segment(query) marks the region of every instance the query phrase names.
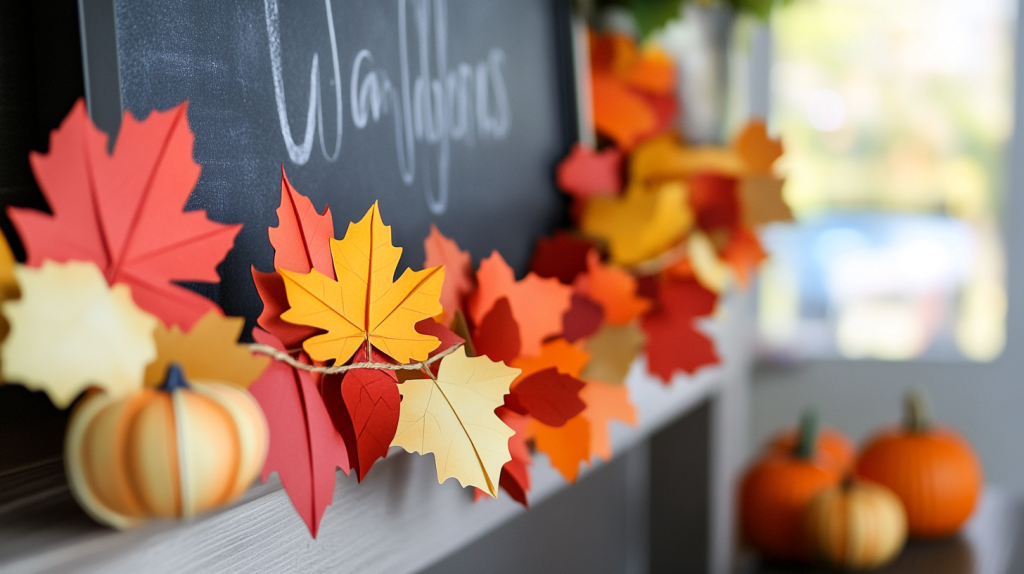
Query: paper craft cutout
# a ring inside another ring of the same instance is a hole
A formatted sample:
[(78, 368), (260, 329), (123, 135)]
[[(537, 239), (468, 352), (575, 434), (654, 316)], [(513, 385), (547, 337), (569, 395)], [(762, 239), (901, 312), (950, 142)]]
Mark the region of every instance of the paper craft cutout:
[(581, 379), (588, 381), (599, 381), (607, 384), (618, 385), (624, 383), (633, 362), (643, 347), (646, 339), (637, 322), (635, 321), (624, 325), (606, 325), (586, 342), (585, 349), (592, 357), (580, 375)]
[[(315, 538), (325, 509), (333, 500), (337, 468), (341, 468), (347, 475), (351, 467), (344, 441), (335, 428), (309, 373), (295, 369), (283, 362), (274, 361), (261, 377), (249, 387), (249, 391), (258, 401), (266, 416), (270, 432), (269, 449), (261, 477), (264, 482), (276, 471), (293, 505)], [(283, 351), (284, 347), (271, 335), (259, 329), (253, 329), (253, 336), (256, 342), (272, 346)]]
[(609, 147), (599, 152), (577, 142), (572, 148), (568, 156), (559, 163), (556, 172), (556, 181), (560, 190), (577, 199), (585, 199), (596, 196), (607, 195), (617, 195), (623, 187), (622, 174), (624, 156), (621, 151), (614, 147)]
[(520, 354), (534, 356), (539, 355), (542, 342), (549, 337), (557, 335), (562, 331), (562, 317), (571, 305), (572, 288), (562, 284), (556, 279), (545, 279), (531, 272), (522, 280), (516, 281), (513, 271), (496, 250), (491, 256), (481, 261), (477, 274), (478, 289), (469, 299), (469, 315), (475, 324), (479, 324), (500, 297), (507, 297), (520, 333)]
[(525, 409), (524, 413), (551, 427), (560, 427), (584, 410), (586, 405), (579, 395), (584, 386), (584, 382), (572, 376), (559, 373), (556, 368), (552, 367), (528, 376), (518, 383), (510, 396)]
[(607, 241), (611, 260), (617, 264), (627, 266), (634, 265), (659, 254), (679, 241), (692, 226), (694, 219), (686, 201), (687, 192), (679, 182), (670, 182), (651, 190), (635, 186), (629, 188), (622, 198), (597, 197), (589, 201), (584, 209), (580, 224), (583, 232)]
[(740, 177), (746, 173), (746, 167), (737, 153), (731, 149), (715, 147), (689, 147), (680, 142), (676, 135), (666, 134), (646, 141), (636, 147), (629, 156), (630, 180), (632, 184), (648, 184), (673, 179), (682, 180), (702, 172), (713, 172), (723, 176)]
[(512, 314), (512, 310), (507, 297), (502, 297), (495, 302), (491, 310), (483, 319), (476, 330), (473, 338), (476, 355), (485, 355), (493, 361), (508, 363), (520, 354), (520, 339), (519, 328)]
[(528, 508), (527, 494), (531, 487), (529, 468), (532, 463), (532, 458), (527, 444), (526, 433), (529, 417), (515, 413), (503, 407), (499, 407), (496, 411), (497, 416), (510, 428), (516, 433), (508, 441), (511, 460), (503, 466), (499, 481), (500, 486), (516, 501)]
[(659, 285), (658, 308), (643, 318), (642, 325), (647, 337), (646, 353), (649, 370), (668, 384), (674, 372), (681, 370), (691, 374), (701, 367), (720, 362), (713, 341), (697, 329), (695, 319), (709, 315), (713, 311), (717, 300), (716, 294), (706, 289), (694, 280), (678, 282), (667, 282)]
[(697, 280), (702, 286), (716, 293), (722, 292), (728, 284), (731, 275), (730, 268), (719, 256), (710, 238), (705, 233), (695, 232), (688, 237), (687, 252), (689, 259), (690, 269)]
[[(351, 466), (356, 470), (360, 483), (376, 461), (386, 456), (398, 426), (401, 399), (395, 371), (379, 369), (354, 369), (341, 376), (333, 375), (324, 378), (321, 391), (327, 408), (336, 427), (345, 440)], [(372, 350), (368, 356), (365, 344), (354, 355), (353, 362), (390, 362), (378, 352)], [(339, 396), (343, 400), (339, 410), (338, 400)]]
[(590, 423), (590, 450), (592, 455), (596, 455), (606, 462), (612, 458), (612, 450), (610, 438), (609, 426), (610, 420), (617, 420), (634, 427), (637, 422), (636, 408), (629, 399), (628, 387), (619, 385), (611, 385), (598, 382), (588, 382), (579, 394), (586, 406), (583, 415)]
[(689, 201), (696, 215), (697, 226), (705, 230), (712, 230), (718, 228), (724, 228), (731, 229), (739, 223), (739, 200), (737, 196), (737, 179), (709, 172), (705, 172), (696, 175), (689, 179)]
[(463, 347), (442, 359), (437, 379), (410, 380), (399, 386), (402, 397), (399, 425), (392, 446), (400, 446), (409, 452), (434, 453), (439, 483), (453, 476), (464, 486), (476, 486), (496, 498), (501, 469), (511, 458), (507, 439), (515, 434), (493, 411), (501, 405), (519, 371), (483, 357), (468, 358)]
[(29, 266), (38, 267), (47, 259), (60, 262), (72, 260), (95, 262), (110, 285), (125, 283), (137, 305), (169, 325), (177, 324), (186, 329), (216, 305), (203, 297), (174, 283), (184, 281), (219, 282), (216, 268), (231, 247), (242, 225), (223, 225), (207, 220), (204, 210), (182, 212), (199, 176), (200, 168), (192, 159), (193, 135), (187, 123), (185, 103), (165, 112), (153, 112), (141, 123), (126, 111), (112, 156), (107, 154), (107, 136), (93, 125), (80, 98), (51, 137), (49, 154), (31, 153), (31, 167), (53, 215), (27, 208), (8, 208), (8, 213), (27, 249)]
[(601, 306), (589, 298), (578, 293), (573, 293), (570, 308), (563, 317), (563, 328), (562, 337), (570, 342), (575, 342), (593, 335), (600, 328), (604, 318), (604, 312)]
[(744, 178), (741, 182), (739, 188), (739, 196), (742, 207), (741, 212), (741, 218), (744, 225), (750, 227), (754, 227), (774, 222), (788, 222), (793, 220), (793, 213), (783, 197), (783, 190), (784, 180), (771, 176), (757, 175)]
[(587, 273), (576, 278), (575, 288), (600, 305), (603, 309), (605, 321), (611, 325), (626, 325), (650, 309), (651, 300), (637, 295), (637, 281), (631, 274), (619, 268), (603, 265), (597, 252), (591, 251), (587, 257)]
[(289, 309), (284, 279), (277, 271), (268, 273), (261, 272), (252, 267), (251, 272), (257, 291), (263, 303), (263, 311), (257, 320), (257, 324), (280, 340), (287, 349), (295, 349), (300, 348), (303, 341), (324, 331), (303, 325), (296, 325), (283, 320), (280, 315)]
[(564, 284), (572, 284), (577, 275), (586, 270), (586, 254), (594, 247), (591, 242), (583, 238), (574, 236), (563, 231), (556, 231), (553, 236), (539, 239), (535, 245), (534, 252), (530, 265), (530, 269), (541, 277), (548, 278), (553, 277), (558, 279)]
[[(456, 345), (466, 343), (465, 339), (443, 325), (439, 323), (434, 319), (425, 319), (416, 324), (416, 329), (419, 333), (436, 337), (440, 342), (439, 346), (428, 354), (428, 359), (432, 358), (438, 354), (447, 351)], [(429, 366), (432, 372), (436, 375), (439, 369), (440, 362), (435, 362)], [(421, 378), (423, 374), (420, 374), (416, 371), (404, 370), (405, 373), (419, 374), (419, 376), (409, 378)]]
[(590, 455), (591, 430), (589, 420), (581, 414), (569, 420), (565, 425), (558, 427), (551, 427), (531, 418), (527, 427), (527, 435), (533, 439), (537, 450), (547, 454), (552, 465), (565, 479), (571, 483), (575, 482), (580, 470), (580, 463), (589, 461)]
[[(0, 233), (0, 305), (5, 301), (13, 300), (20, 297), (20, 291), (14, 271), (16, 262), (10, 247), (5, 237)], [(0, 342), (5, 340), (10, 329), (7, 319), (0, 313)]]
[(430, 233), (424, 242), (424, 246), (426, 257), (423, 268), (439, 267), (443, 266), (445, 270), (445, 276), (440, 297), (440, 301), (443, 311), (437, 321), (445, 325), (450, 324), (457, 310), (461, 310), (465, 297), (475, 289), (476, 283), (470, 254), (460, 249), (455, 241), (445, 237), (432, 222)]
[(425, 360), (430, 352), (439, 346), (438, 338), (416, 332), (415, 325), (420, 320), (438, 315), (442, 310), (439, 299), (445, 275), (443, 267), (416, 271), (407, 269), (397, 281), (392, 281), (403, 249), (391, 245), (391, 228), (383, 224), (376, 201), (361, 221), (350, 225), (344, 239), (330, 241), (338, 282), (333, 281), (316, 270), (303, 274), (280, 269), (285, 285), (290, 308), (281, 315), (286, 322), (324, 329), (327, 333), (304, 340), (303, 347), (315, 361), (333, 360), (339, 364), (347, 362), (365, 340), (400, 363)]
[(246, 320), (240, 317), (225, 317), (215, 310), (209, 312), (193, 325), (192, 329), (186, 333), (178, 326), (166, 327), (159, 324), (153, 334), (157, 353), (156, 358), (145, 370), (145, 385), (155, 387), (163, 385), (170, 364), (178, 364), (188, 379), (194, 383), (211, 382), (231, 383), (243, 388), (247, 387), (260, 376), (269, 365), (271, 359), (264, 355), (255, 355), (244, 345), (237, 344)]
[(577, 378), (591, 357), (589, 353), (561, 338), (556, 338), (544, 344), (539, 355), (535, 357), (523, 356), (518, 357), (508, 364), (523, 371), (513, 385), (513, 389), (524, 379), (537, 372), (553, 367), (557, 368), (558, 372)]
[(594, 123), (597, 130), (611, 139), (620, 147), (627, 150), (639, 141), (641, 137), (652, 132), (657, 125), (657, 117), (642, 97), (634, 93), (624, 84), (605, 72), (594, 70), (591, 77), (592, 100), (594, 108)]
[(739, 284), (744, 287), (748, 286), (757, 268), (768, 256), (755, 233), (748, 229), (740, 228), (734, 230), (728, 243), (722, 253), (722, 258), (732, 269)]
[(152, 334), (158, 322), (156, 318), (139, 309), (133, 301), (128, 287), (120, 284), (110, 287), (99, 269), (91, 262), (61, 262), (45, 261), (39, 269), (17, 265), (14, 272), (21, 290), (21, 299), (3, 302), (2, 308), (11, 330), (2, 350), (0, 370), (5, 381), (20, 383), (30, 389), (45, 391), (57, 408), (66, 408), (83, 391), (92, 386), (101, 388), (115, 397), (122, 396), (141, 388), (146, 365), (157, 356)]
[(269, 228), (268, 233), (269, 239), (275, 250), (274, 267), (300, 273), (309, 273), (313, 268), (332, 280), (336, 278), (330, 248), (330, 240), (334, 238), (334, 229), (333, 218), (329, 207), (325, 207), (323, 215), (318, 213), (308, 197), (301, 194), (291, 185), (282, 165), (281, 200), (277, 210), (278, 226)]
[(783, 154), (783, 146), (780, 140), (768, 138), (766, 125), (763, 119), (755, 119), (748, 122), (740, 133), (736, 136), (733, 146), (743, 161), (746, 168), (750, 174), (765, 175), (772, 175), (774, 162)]
[[(450, 326), (451, 331), (457, 336), (464, 340), (464, 346), (467, 351), (467, 355), (471, 357), (479, 356), (481, 353), (476, 352), (475, 344), (466, 318), (462, 310), (457, 310)], [(515, 338), (518, 342), (518, 331)], [(443, 342), (439, 349), (443, 347)]]

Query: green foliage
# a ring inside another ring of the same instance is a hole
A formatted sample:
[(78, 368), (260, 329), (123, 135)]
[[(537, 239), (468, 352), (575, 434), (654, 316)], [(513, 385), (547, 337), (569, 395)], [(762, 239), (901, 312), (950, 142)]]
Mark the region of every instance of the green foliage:
[[(768, 19), (773, 8), (784, 3), (789, 0), (596, 0), (597, 8), (616, 6), (628, 9), (636, 20), (640, 37), (645, 38), (651, 33), (659, 29), (672, 19), (678, 17), (682, 6), (689, 2), (697, 2), (710, 5), (721, 4), (727, 5), (738, 14), (748, 13), (764, 20)], [(582, 2), (581, 6), (590, 3)]]

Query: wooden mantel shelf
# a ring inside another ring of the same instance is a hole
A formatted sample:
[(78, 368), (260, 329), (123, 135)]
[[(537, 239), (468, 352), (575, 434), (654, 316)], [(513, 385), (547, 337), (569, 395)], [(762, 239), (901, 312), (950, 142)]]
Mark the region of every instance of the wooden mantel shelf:
[[(77, 507), (63, 482), (60, 460), (40, 464), (31, 483), (50, 485), (35, 495), (0, 504), (0, 573), (76, 571), (119, 572), (240, 572), (321, 571), (374, 573), (417, 572), (525, 511), (502, 492), (498, 499), (473, 503), (472, 492), (452, 480), (438, 485), (432, 456), (409, 455), (395, 448), (389, 457), (376, 465), (363, 484), (339, 472), (333, 504), (326, 509), (317, 540), (312, 539), (306, 527), (293, 508), (276, 475), (254, 487), (234, 506), (188, 523), (156, 522), (122, 533), (96, 525)], [(641, 421), (636, 428), (612, 423), (612, 440), (616, 454), (621, 454), (725, 389), (735, 362), (743, 363), (744, 353), (725, 348), (723, 366), (701, 370), (693, 377), (678, 376), (669, 386), (646, 374), (642, 360), (633, 365), (628, 384)], [(537, 454), (532, 470), (534, 481), (530, 504), (536, 505), (569, 486), (548, 463), (545, 455)], [(708, 328), (720, 342), (739, 332), (724, 319)]]

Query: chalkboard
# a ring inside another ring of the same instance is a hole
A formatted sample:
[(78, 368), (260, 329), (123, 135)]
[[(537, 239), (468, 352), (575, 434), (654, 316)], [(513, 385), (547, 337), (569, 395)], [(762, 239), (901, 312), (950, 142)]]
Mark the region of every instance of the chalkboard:
[[(282, 165), (293, 185), (319, 208), (331, 205), (338, 237), (377, 200), (397, 244), (405, 248), (401, 265), (419, 267), (424, 262), (422, 243), (432, 223), (479, 259), (496, 250), (522, 272), (534, 241), (559, 223), (564, 205), (553, 186), (552, 169), (575, 135), (567, 1), (544, 0), (118, 0), (83, 0), (87, 89), (90, 111), (100, 127), (115, 132), (120, 109), (140, 117), (188, 101), (188, 119), (195, 136), (194, 158), (204, 169), (187, 209), (206, 209), (211, 220), (246, 224), (220, 270), (220, 287), (191, 286), (217, 300), (227, 313), (255, 319), (262, 307), (250, 278), (250, 265), (268, 272), (274, 259), (266, 228), (275, 225)], [(112, 33), (116, 38), (116, 70), (109, 70), (110, 54), (103, 53)]]

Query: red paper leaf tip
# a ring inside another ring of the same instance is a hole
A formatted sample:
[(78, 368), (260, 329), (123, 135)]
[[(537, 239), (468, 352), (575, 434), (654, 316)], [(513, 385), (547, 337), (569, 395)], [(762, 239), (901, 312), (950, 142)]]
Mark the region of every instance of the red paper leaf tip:
[(642, 325), (648, 337), (647, 348), (648, 368), (666, 383), (670, 381), (673, 373), (679, 370), (692, 373), (700, 367), (720, 362), (713, 341), (697, 329), (695, 319), (708, 315), (713, 311), (717, 298), (716, 294), (701, 286), (696, 280), (662, 283), (658, 289), (658, 308), (644, 317)]
[(622, 165), (624, 157), (621, 151), (613, 147), (597, 152), (581, 144), (576, 144), (565, 159), (558, 165), (556, 175), (558, 187), (578, 200), (601, 195), (616, 195), (622, 190)]

